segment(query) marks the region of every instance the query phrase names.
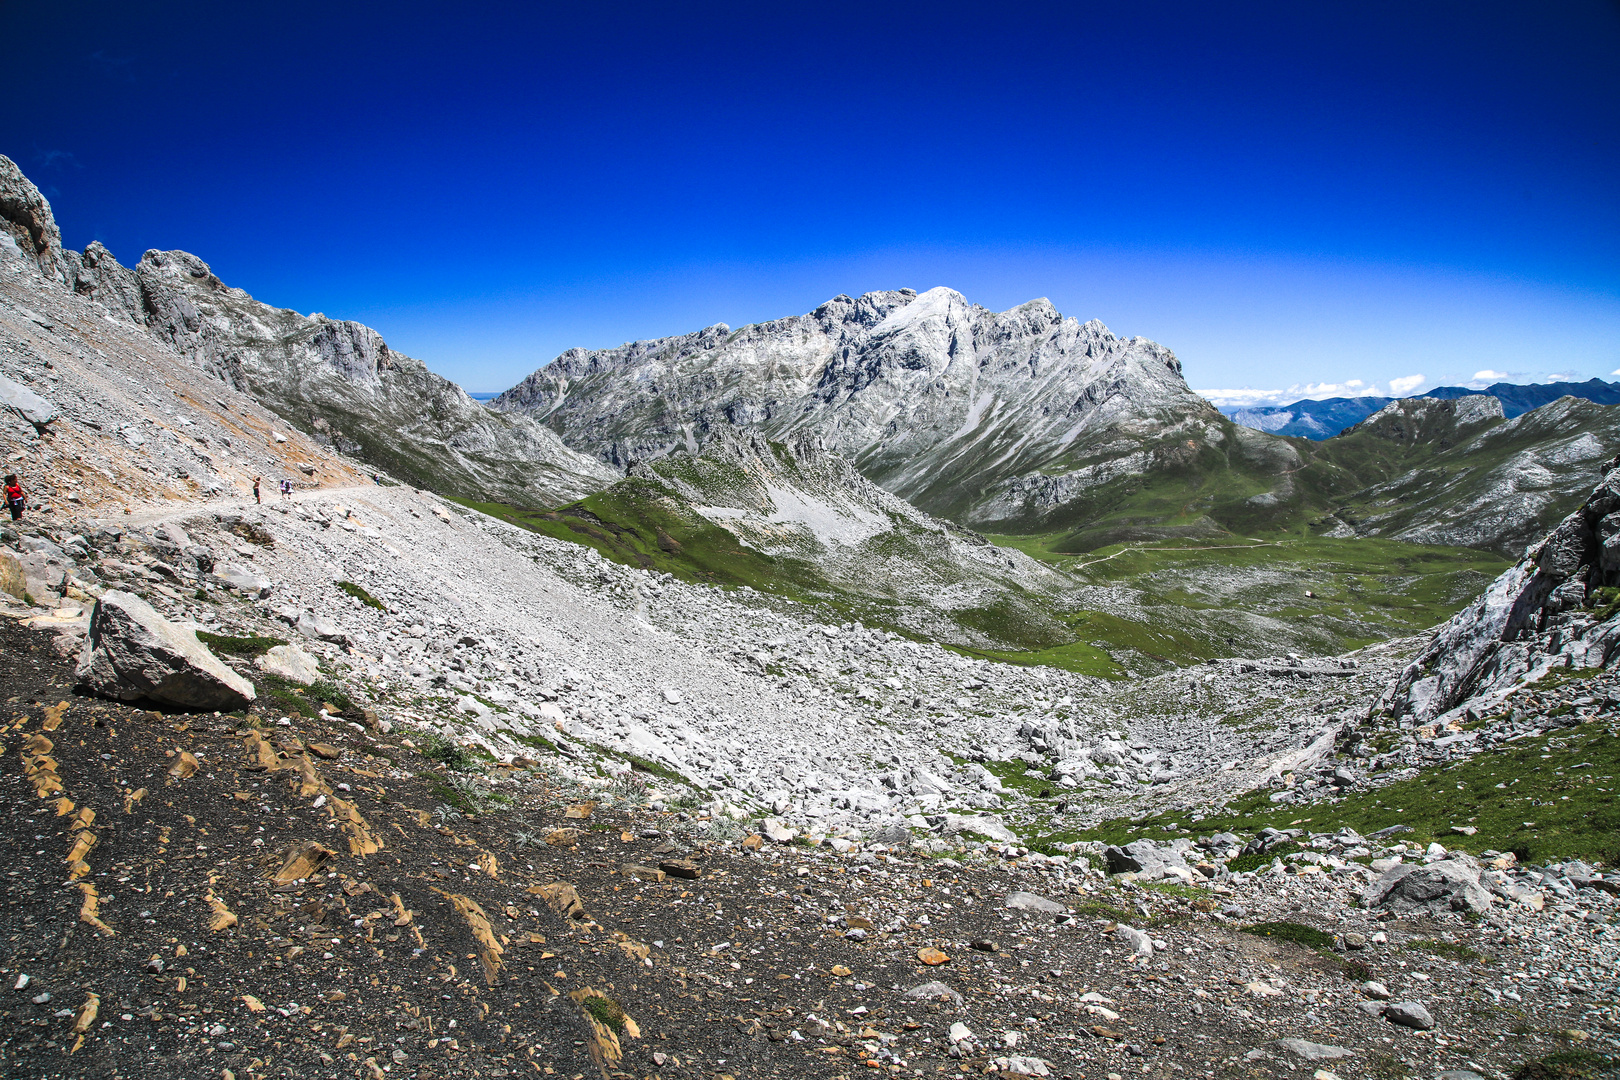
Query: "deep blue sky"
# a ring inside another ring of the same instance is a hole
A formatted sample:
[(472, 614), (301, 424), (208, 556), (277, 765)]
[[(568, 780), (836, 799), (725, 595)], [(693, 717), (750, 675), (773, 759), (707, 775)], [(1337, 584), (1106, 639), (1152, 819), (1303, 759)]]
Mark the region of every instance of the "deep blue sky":
[(998, 311), (1043, 294), (1062, 310), (1175, 348), (1196, 388), (1272, 388), (1425, 375), (1424, 386), (1493, 371), (1520, 378), (1608, 376), (1620, 366), (1620, 21), (1614, 2), (1410, 3), (853, 4), (147, 4), (11, 0), (0, 4), (0, 40), (6, 40), (0, 144), (49, 195), (70, 247), (100, 239), (129, 264), (147, 247), (183, 248), (204, 257), (221, 277), (272, 304), (361, 320), (471, 390), (502, 389), (562, 350), (801, 313), (837, 292), (947, 285)]

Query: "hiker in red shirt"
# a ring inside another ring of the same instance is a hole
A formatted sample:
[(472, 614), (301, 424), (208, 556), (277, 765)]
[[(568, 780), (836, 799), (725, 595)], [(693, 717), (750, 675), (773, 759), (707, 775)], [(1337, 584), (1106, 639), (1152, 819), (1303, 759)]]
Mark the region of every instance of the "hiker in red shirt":
[(26, 497), (16, 474), (6, 474), (5, 479), (4, 497), (13, 521), (20, 519), (26, 507)]

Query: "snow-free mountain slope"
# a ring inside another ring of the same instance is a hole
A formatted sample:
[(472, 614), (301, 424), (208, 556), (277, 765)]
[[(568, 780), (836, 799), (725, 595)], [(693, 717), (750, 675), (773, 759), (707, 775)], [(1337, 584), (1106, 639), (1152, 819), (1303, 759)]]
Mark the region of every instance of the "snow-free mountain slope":
[(493, 414), (420, 361), (390, 349), (375, 331), (361, 324), (274, 308), (219, 280), (204, 261), (185, 252), (148, 250), (133, 269), (123, 266), (97, 241), (81, 254), (63, 248), (48, 202), (8, 158), (0, 158), (0, 256), (26, 259), (44, 281), (74, 292), (109, 320), (145, 331), (199, 369), (250, 395), (312, 437), (411, 482), (436, 489), (542, 504), (575, 498), (611, 482), (618, 473), (565, 447), (552, 432), (522, 417)]

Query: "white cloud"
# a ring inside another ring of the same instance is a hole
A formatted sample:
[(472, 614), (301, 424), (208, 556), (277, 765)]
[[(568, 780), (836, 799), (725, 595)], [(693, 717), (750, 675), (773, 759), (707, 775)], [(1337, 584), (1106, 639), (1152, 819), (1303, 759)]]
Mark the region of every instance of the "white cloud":
[(1475, 372), (1471, 381), (1484, 384), (1503, 381), (1511, 377), (1508, 373), (1488, 369)]
[(1392, 396), (1401, 397), (1407, 396), (1424, 382), (1426, 378), (1422, 373), (1390, 379), (1390, 387)]
[(1570, 382), (1579, 381), (1579, 378), (1575, 373), (1556, 373), (1545, 376), (1541, 381), (1545, 383), (1549, 383)]

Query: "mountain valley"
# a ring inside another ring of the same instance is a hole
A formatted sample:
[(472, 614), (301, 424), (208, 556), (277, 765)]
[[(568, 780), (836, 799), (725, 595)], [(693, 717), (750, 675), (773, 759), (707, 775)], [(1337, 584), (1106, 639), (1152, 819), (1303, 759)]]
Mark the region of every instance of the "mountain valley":
[(1620, 753), (1620, 406), (1564, 397), (1512, 416), (1493, 395), (1395, 399), (1333, 439), (1284, 438), (1235, 423), (1189, 390), (1170, 350), (1031, 303), (997, 315), (946, 289), (840, 296), (804, 316), (561, 356), (486, 407), (359, 324), (275, 309), (225, 285), (194, 255), (150, 250), (129, 270), (102, 247), (65, 251), (48, 201), (0, 157), (0, 450), (31, 495), (26, 513), (0, 528), (0, 638), (11, 687), (0, 721), (0, 812), (7, 819), (0, 1072), (39, 1077), (679, 1077), (1025, 1075), (1069, 1077), (1570, 1080), (1613, 1074), (1620, 1028), (1620, 825), (1613, 784)]

